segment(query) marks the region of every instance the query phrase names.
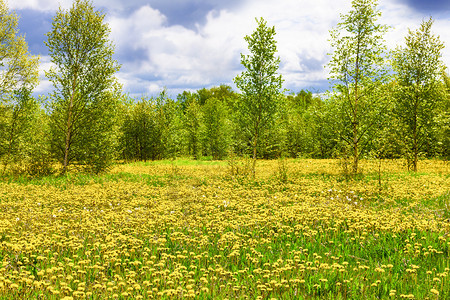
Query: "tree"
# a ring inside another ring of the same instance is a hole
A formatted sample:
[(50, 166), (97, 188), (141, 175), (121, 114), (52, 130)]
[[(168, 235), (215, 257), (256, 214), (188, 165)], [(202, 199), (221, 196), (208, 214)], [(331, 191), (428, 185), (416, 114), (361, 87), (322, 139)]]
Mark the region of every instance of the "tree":
[(145, 161), (149, 159), (154, 160), (160, 155), (159, 150), (160, 138), (159, 131), (156, 125), (156, 109), (154, 99), (150, 98), (150, 99), (143, 97), (139, 102), (130, 104), (124, 118), (121, 128), (121, 145), (123, 158)]
[(28, 53), (28, 47), (24, 37), (18, 35), (18, 16), (13, 12), (9, 12), (7, 5), (4, 0), (0, 0), (0, 96), (3, 98), (5, 94), (10, 94), (25, 88), (30, 89), (38, 83), (38, 72), (39, 58)]
[(110, 31), (109, 26), (104, 21), (105, 15), (95, 10), (91, 2), (87, 0), (75, 0), (70, 10), (64, 10), (60, 8), (53, 19), (51, 31), (47, 34), (48, 38), (47, 44), (52, 63), (56, 66), (45, 74), (52, 82), (55, 90), (51, 96), (50, 110), (51, 116), (50, 120), (52, 127), (52, 145), (56, 156), (63, 166), (62, 174), (66, 172), (69, 164), (74, 161), (82, 163), (93, 171), (98, 172), (106, 168), (113, 158), (115, 124), (114, 120), (120, 96), (120, 88), (114, 76), (115, 72), (119, 70), (119, 66), (116, 61), (112, 59), (114, 48), (108, 38)]
[(24, 36), (20, 36), (18, 30), (18, 16), (13, 12), (9, 12), (7, 4), (2, 0), (0, 0), (0, 157), (3, 158), (3, 174), (10, 162), (24, 159), (23, 154), (24, 138), (31, 134), (28, 124), (37, 107), (35, 102), (30, 95), (33, 88), (38, 82), (38, 72), (39, 58), (35, 56), (30, 55), (26, 41)]
[(202, 114), (201, 107), (197, 100), (193, 99), (192, 101), (189, 101), (185, 111), (184, 118), (184, 126), (186, 131), (186, 135), (189, 154), (193, 155), (195, 159), (199, 159), (202, 153), (201, 148), (201, 142), (202, 120)]
[[(167, 158), (174, 159), (181, 154), (186, 139), (184, 133), (183, 121), (184, 117), (183, 112), (187, 109), (186, 103), (174, 100), (168, 97), (166, 90), (163, 90), (156, 99), (156, 122), (159, 138), (159, 145), (161, 156), (158, 158)], [(192, 96), (190, 93), (183, 93), (188, 98)]]
[(396, 108), (395, 110), (401, 124), (403, 140), (405, 145), (408, 159), (414, 172), (416, 173), (419, 154), (430, 141), (435, 123), (436, 108), (444, 97), (443, 93), (441, 76), (444, 72), (444, 67), (441, 57), (441, 51), (444, 47), (444, 45), (437, 36), (433, 35), (431, 31), (433, 21), (431, 18), (427, 21), (423, 21), (419, 29), (415, 31), (410, 30), (405, 39), (405, 47), (401, 47), (396, 50), (394, 54), (393, 66), (396, 73), (398, 88), (396, 94)]
[(283, 118), (286, 122), (288, 152), (291, 156), (296, 157), (301, 155), (315, 156), (319, 145), (317, 141), (319, 129), (313, 112), (317, 110), (324, 104), (318, 96), (314, 96), (311, 91), (302, 90), (296, 94), (286, 96), (286, 117)]
[(204, 128), (204, 142), (208, 155), (211, 155), (214, 160), (221, 159), (226, 155), (230, 142), (230, 127), (228, 117), (228, 111), (225, 103), (214, 97), (207, 99), (205, 104), (202, 108), (202, 112)]
[(35, 112), (39, 110), (39, 103), (31, 95), (31, 91), (24, 87), (12, 95), (8, 104), (1, 107), (0, 120), (0, 155), (3, 159), (3, 163), (2, 174), (6, 173), (6, 169), (11, 162), (19, 162), (25, 160), (25, 152), (28, 145), (27, 141), (32, 134), (31, 129), (31, 125), (35, 116)]
[(341, 15), (342, 22), (337, 25), (331, 32), (331, 45), (335, 50), (329, 64), (330, 70), (330, 77), (334, 82), (335, 95), (334, 100), (339, 102), (339, 118), (336, 131), (340, 139), (351, 149), (352, 163), (352, 172), (357, 174), (359, 158), (367, 142), (374, 137), (371, 130), (379, 118), (385, 106), (383, 102), (384, 98), (382, 94), (378, 93), (380, 85), (384, 82), (387, 74), (385, 66), (385, 50), (383, 35), (388, 27), (375, 23), (381, 14), (377, 9), (377, 0), (352, 0), (352, 10), (346, 15)]
[[(222, 159), (226, 154), (232, 140), (231, 131), (231, 123), (229, 119), (230, 113), (236, 101), (237, 93), (233, 91), (231, 87), (227, 85), (220, 85), (208, 89), (203, 88), (194, 93), (188, 91), (184, 91), (176, 97), (181, 106), (184, 113), (184, 128), (185, 130), (188, 154), (191, 154), (195, 147), (195, 153), (199, 154), (200, 147), (204, 155), (210, 155), (214, 159)], [(197, 144), (201, 141), (201, 145)]]
[(443, 88), (445, 97), (440, 108), (440, 111), (436, 117), (436, 123), (438, 142), (438, 151), (440, 156), (446, 160), (450, 160), (450, 77), (447, 72), (443, 72)]
[(258, 145), (260, 138), (266, 129), (272, 125), (277, 106), (277, 101), (281, 94), (282, 83), (283, 81), (282, 76), (277, 74), (280, 62), (280, 58), (275, 56), (277, 50), (275, 38), (275, 27), (267, 27), (267, 22), (263, 18), (256, 20), (258, 25), (256, 31), (250, 36), (244, 38), (251, 53), (250, 55), (245, 55), (241, 54), (241, 63), (245, 69), (241, 74), (234, 78), (235, 85), (242, 91), (242, 98), (238, 105), (240, 123), (245, 133), (249, 138), (253, 153), (253, 176), (255, 171)]

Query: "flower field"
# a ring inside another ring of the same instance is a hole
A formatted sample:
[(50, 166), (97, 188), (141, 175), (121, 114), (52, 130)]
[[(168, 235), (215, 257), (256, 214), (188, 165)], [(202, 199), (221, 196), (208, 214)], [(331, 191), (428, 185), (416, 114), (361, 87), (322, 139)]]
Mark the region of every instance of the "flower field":
[(268, 299), (450, 299), (450, 211), (450, 178), (449, 165), (440, 161), (422, 161), (417, 174), (406, 172), (401, 161), (383, 161), (381, 167), (375, 162), (365, 162), (363, 175), (349, 180), (339, 174), (339, 162), (332, 160), (259, 161), (254, 181), (240, 174), (231, 177), (228, 162), (198, 162), (178, 160), (120, 165), (107, 174), (96, 176), (78, 174), (38, 179), (13, 179), (0, 183), (0, 299), (7, 299)]

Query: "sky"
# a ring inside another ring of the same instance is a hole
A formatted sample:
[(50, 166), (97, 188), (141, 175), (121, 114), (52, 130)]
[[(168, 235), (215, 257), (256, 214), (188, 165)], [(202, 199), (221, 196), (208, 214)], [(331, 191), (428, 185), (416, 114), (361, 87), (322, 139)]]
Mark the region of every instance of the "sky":
[[(93, 0), (94, 7), (106, 14), (106, 21), (111, 29), (110, 39), (115, 46), (115, 58), (122, 67), (116, 75), (123, 87), (123, 91), (133, 97), (146, 95), (155, 96), (165, 88), (170, 96), (175, 97), (184, 90), (193, 91), (223, 84), (229, 85), (236, 89), (232, 79), (244, 70), (240, 62), (240, 53), (249, 54), (244, 37), (251, 34), (257, 28), (255, 18), (263, 17), (269, 26), (275, 26), (278, 54), (281, 59), (279, 72), (285, 80), (284, 87), (291, 92), (307, 89), (318, 94), (330, 89), (327, 66), (332, 50), (329, 40), (329, 32), (340, 20), (340, 15), (348, 12), (351, 8), (351, 0), (141, 0)], [(382, 15), (378, 22), (391, 27), (385, 38), (389, 49), (403, 45), (408, 28), (416, 30), (422, 21), (432, 16), (435, 21), (433, 31), (446, 45), (442, 53), (444, 63), (450, 67), (450, 0), (378, 0)], [(40, 83), (34, 92), (38, 94), (46, 94), (52, 91), (52, 84), (45, 77), (44, 71), (52, 66), (45, 43), (46, 33), (50, 31), (52, 20), (58, 8), (70, 9), (72, 0), (6, 0), (10, 9), (15, 10), (19, 17), (19, 33), (25, 36), (31, 54), (40, 56)]]

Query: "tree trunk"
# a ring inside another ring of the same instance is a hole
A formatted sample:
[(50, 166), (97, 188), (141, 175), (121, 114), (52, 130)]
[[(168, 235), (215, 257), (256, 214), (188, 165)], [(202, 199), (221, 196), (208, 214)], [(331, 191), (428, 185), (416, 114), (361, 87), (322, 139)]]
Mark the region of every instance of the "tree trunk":
[(353, 174), (357, 174), (358, 170), (359, 157), (358, 148), (358, 143), (355, 141), (354, 140), (353, 163), (352, 170)]
[(355, 68), (356, 69), (355, 80), (355, 93), (354, 97), (353, 116), (353, 160), (352, 173), (357, 175), (358, 169), (359, 154), (358, 147), (358, 94), (359, 72), (359, 66), (360, 44), (360, 37), (358, 37)]
[(255, 178), (256, 168), (257, 150), (258, 130), (257, 132), (256, 130), (253, 142), (253, 155), (252, 170), (252, 174), (253, 178)]
[(418, 148), (417, 133), (416, 124), (415, 124), (414, 128), (414, 132), (413, 149), (413, 163), (412, 161), (413, 167), (413, 171), (416, 172), (417, 172), (418, 156)]
[(13, 107), (13, 112), (11, 128), (9, 135), (8, 144), (8, 149), (6, 158), (4, 162), (4, 165), (2, 174), (5, 174), (7, 166), (9, 165), (9, 162), (11, 158), (12, 153), (12, 149), (14, 141), (14, 137), (16, 124), (16, 120), (18, 117), (14, 108)]
[(69, 161), (69, 155), (70, 147), (72, 136), (72, 127), (73, 119), (72, 121), (73, 110), (73, 106), (76, 88), (76, 76), (74, 76), (72, 90), (72, 94), (70, 99), (68, 115), (66, 131), (65, 149), (64, 154), (64, 158), (62, 174), (66, 174)]
[(67, 125), (66, 130), (66, 134), (65, 147), (64, 156), (63, 169), (62, 173), (65, 174), (67, 170), (69, 153), (70, 148), (71, 132), (72, 113), (73, 107), (72, 108), (73, 103), (72, 100), (72, 96), (70, 102), (69, 107), (69, 111)]
[(418, 105), (419, 101), (419, 97), (417, 94), (416, 97), (414, 106), (413, 135), (413, 171), (416, 172), (417, 172), (418, 154), (419, 149), (418, 148), (418, 140), (417, 125)]

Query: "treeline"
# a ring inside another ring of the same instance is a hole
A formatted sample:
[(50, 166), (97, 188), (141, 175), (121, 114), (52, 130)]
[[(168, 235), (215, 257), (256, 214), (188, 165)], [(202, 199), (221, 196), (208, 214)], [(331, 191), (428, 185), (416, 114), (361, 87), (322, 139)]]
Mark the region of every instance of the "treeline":
[[(222, 86), (179, 94), (177, 99), (170, 99), (164, 90), (158, 97), (144, 97), (137, 99), (122, 95), (117, 104), (117, 113), (111, 126), (115, 128), (110, 137), (114, 141), (106, 147), (113, 146), (114, 152), (97, 160), (78, 159), (71, 164), (90, 170), (101, 171), (115, 160), (141, 161), (190, 157), (194, 159), (207, 159), (220, 160), (225, 159), (231, 154), (241, 156), (251, 154), (252, 145), (247, 133), (239, 125), (237, 108), (241, 95), (233, 90), (230, 86)], [(282, 157), (327, 158), (340, 158), (344, 154), (346, 145), (338, 136), (340, 116), (333, 99), (303, 90), (295, 94), (283, 95), (279, 99), (279, 109), (276, 114), (273, 126), (262, 136), (257, 150), (258, 158), (271, 159)], [(35, 174), (50, 172), (53, 164), (57, 162), (63, 163), (63, 149), (58, 150), (52, 142), (51, 123), (51, 114), (42, 106), (46, 99), (34, 99), (29, 92), (16, 95), (13, 103), (2, 107), (1, 132), (1, 154), (4, 172), (8, 166), (16, 172)], [(391, 105), (387, 107), (378, 123), (373, 126), (367, 140), (362, 157), (371, 158), (403, 158), (408, 156), (407, 150), (404, 146), (404, 138), (395, 111), (395, 101), (391, 99)], [(426, 140), (420, 156), (424, 158), (436, 157), (449, 160), (450, 154), (448, 114), (450, 101), (450, 80), (446, 77), (446, 84), (441, 85), (448, 97), (434, 110), (435, 124)], [(86, 151), (86, 140), (81, 140), (72, 151)], [(86, 155), (92, 155), (95, 151), (90, 150)]]
[(283, 78), (278, 72), (280, 60), (276, 55), (275, 27), (268, 27), (263, 19), (257, 20), (258, 26), (253, 35), (245, 37), (251, 54), (240, 58), (245, 70), (234, 79), (239, 92), (226, 85), (183, 92), (172, 100), (164, 90), (156, 97), (132, 98), (122, 92), (115, 75), (121, 66), (112, 58), (114, 48), (109, 39), (109, 27), (104, 21), (105, 15), (95, 10), (90, 0), (75, 0), (71, 9), (57, 11), (46, 44), (54, 67), (45, 73), (55, 88), (51, 94), (35, 99), (32, 92), (37, 83), (38, 58), (28, 54), (25, 40), (17, 32), (17, 16), (0, 0), (1, 26), (6, 33), (2, 38), (4, 71), (0, 87), (0, 157), (3, 174), (45, 175), (60, 170), (63, 174), (71, 167), (95, 173), (104, 171), (117, 161), (142, 161), (186, 157), (221, 160), (234, 155), (254, 157), (253, 172), (257, 158), (272, 159), (280, 157), (343, 158), (351, 162), (353, 172), (358, 172), (358, 160), (365, 157), (382, 158), (406, 158), (411, 169), (416, 171), (420, 157), (435, 157), (448, 160), (450, 156), (450, 80), (441, 59), (442, 42), (431, 31), (432, 20), (424, 21), (419, 29), (410, 32), (405, 39), (405, 46), (389, 52), (383, 47), (382, 36), (387, 27), (376, 24), (377, 17), (376, 2), (371, 0), (354, 0), (352, 9), (332, 32), (332, 44), (335, 50), (329, 65), (332, 91), (318, 95), (306, 90), (289, 94), (282, 89)]
[[(241, 95), (232, 90), (230, 86), (222, 85), (208, 89), (201, 89), (194, 93), (186, 91), (178, 95), (176, 100), (168, 99), (164, 91), (157, 98), (130, 99), (125, 106), (119, 147), (120, 158), (127, 160), (151, 160), (183, 156), (198, 159), (204, 158), (218, 160), (224, 159), (232, 152), (236, 155), (242, 156), (250, 153), (252, 146), (248, 133), (240, 126), (238, 108)], [(323, 158), (330, 156), (334, 147), (333, 142), (326, 141), (328, 137), (316, 135), (318, 125), (321, 121), (318, 112), (325, 108), (323, 101), (318, 97), (307, 91), (302, 91), (297, 94), (286, 95), (278, 99), (279, 107), (272, 127), (261, 137), (257, 152), (259, 158), (272, 159), (282, 156), (297, 157), (301, 156)]]
[[(230, 86), (224, 85), (217, 87), (179, 94), (177, 99), (169, 99), (164, 91), (157, 97), (144, 97), (140, 99), (129, 99), (124, 107), (124, 113), (120, 132), (119, 157), (126, 160), (145, 160), (168, 159), (182, 156), (197, 159), (224, 159), (231, 153), (241, 156), (250, 154), (252, 147), (251, 139), (239, 123), (239, 111), (237, 107), (242, 95), (232, 90)], [(278, 108), (274, 118), (274, 123), (261, 137), (257, 150), (258, 158), (273, 159), (281, 157), (304, 158), (339, 158), (344, 154), (346, 146), (338, 134), (345, 126), (339, 124), (341, 117), (332, 95), (320, 95), (303, 90), (295, 94), (282, 95), (279, 99)], [(404, 146), (405, 138), (396, 113), (396, 103), (392, 95), (382, 114), (370, 129), (370, 133), (364, 141), (364, 149), (360, 156), (368, 158), (403, 158), (408, 156), (407, 150)], [(423, 142), (423, 148), (419, 155), (423, 158), (437, 158), (448, 159), (450, 154), (448, 114), (450, 101), (450, 82), (446, 76), (446, 84), (442, 85), (443, 92), (447, 94), (446, 100), (437, 105), (432, 113), (435, 119), (429, 134)], [(383, 89), (385, 93), (389, 93), (393, 83), (388, 83)]]

